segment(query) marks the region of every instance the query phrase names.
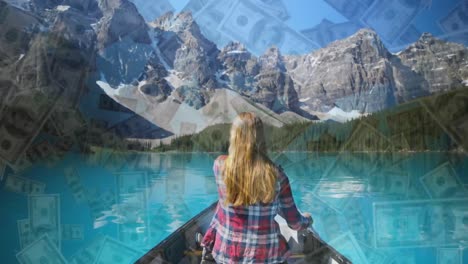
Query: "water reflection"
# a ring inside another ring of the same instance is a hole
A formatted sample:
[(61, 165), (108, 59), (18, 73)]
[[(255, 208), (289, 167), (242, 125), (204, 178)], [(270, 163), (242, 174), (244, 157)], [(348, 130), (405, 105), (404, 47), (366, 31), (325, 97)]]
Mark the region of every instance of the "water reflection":
[[(5, 231), (2, 258), (8, 263), (16, 262), (16, 255), (7, 252), (20, 252), (17, 258), (42, 258), (52, 262), (67, 260), (71, 263), (126, 263), (139, 257), (200, 211), (217, 199), (217, 192), (212, 170), (213, 160), (217, 154), (144, 154), (101, 150), (92, 155), (68, 154), (54, 166), (40, 163), (18, 174), (8, 170), (4, 171), (0, 198), (5, 202), (0, 212), (8, 217), (0, 220)], [(356, 263), (464, 263), (464, 253), (468, 238), (467, 156), (441, 153), (414, 153), (410, 154), (390, 153), (332, 153), (287, 152), (271, 153), (271, 157), (284, 168), (291, 180), (295, 200), (302, 211), (311, 212), (314, 218), (314, 227), (324, 239)]]

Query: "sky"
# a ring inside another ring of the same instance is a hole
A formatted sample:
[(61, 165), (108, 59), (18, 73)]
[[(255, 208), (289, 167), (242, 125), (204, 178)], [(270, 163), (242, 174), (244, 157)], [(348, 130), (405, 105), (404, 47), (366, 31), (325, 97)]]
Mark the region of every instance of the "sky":
[[(293, 28), (297, 30), (300, 30), (312, 27), (320, 22), (325, 18), (333, 22), (338, 23), (347, 21), (348, 20), (331, 7), (329, 4), (322, 0), (283, 0), (291, 16), (291, 17), (286, 23)], [(454, 8), (459, 1), (457, 0), (431, 0), (431, 8), (430, 8), (421, 12), (419, 16), (415, 19), (414, 24), (421, 30), (432, 31), (436, 34), (440, 34), (442, 32), (437, 28), (436, 20), (449, 12)], [(171, 0), (172, 5), (179, 11), (190, 1), (188, 0)], [(355, 2), (359, 0), (351, 0)]]
[[(372, 24), (376, 26), (375, 31), (384, 39), (382, 36), (386, 31), (389, 37), (395, 25), (383, 22), (381, 21), (387, 21), (383, 17), (392, 6), (400, 6), (396, 14), (396, 19), (390, 20), (392, 24), (400, 21), (405, 21), (404, 4), (418, 4), (422, 3), (427, 7), (419, 8), (416, 16), (412, 16), (411, 22), (400, 23), (400, 28), (393, 30), (400, 34), (399, 32), (409, 32), (406, 38), (400, 39), (402, 36), (385, 39), (385, 44), (392, 52), (396, 52), (404, 48), (409, 44), (417, 40), (422, 33), (427, 32), (431, 33), (435, 36), (452, 34), (452, 32), (444, 32), (439, 23), (443, 18), (448, 17), (457, 5), (462, 1), (468, 0), (410, 0), (400, 1), (395, 0), (391, 1), (377, 0), (349, 0), (349, 3), (357, 3), (359, 1), (373, 3), (370, 7), (379, 6), (373, 9), (374, 14), (381, 11), (381, 14), (373, 17), (374, 21), (368, 24)], [(347, 22), (349, 20), (324, 0), (282, 0), (290, 14), (290, 18), (284, 22), (291, 28), (299, 32), (302, 30), (312, 28), (317, 25), (324, 19), (337, 23)], [(177, 11), (181, 11), (190, 0), (169, 0)], [(369, 20), (367, 11), (359, 19)], [(329, 2), (342, 2), (345, 0), (326, 0)], [(466, 44), (468, 41), (465, 36), (462, 41)], [(467, 24), (462, 30), (468, 30)], [(457, 38), (452, 38), (451, 41), (458, 41)], [(353, 10), (350, 4), (349, 10)], [(362, 26), (364, 23), (359, 22)], [(353, 23), (357, 22), (354, 19)], [(330, 40), (325, 43), (329, 43)]]

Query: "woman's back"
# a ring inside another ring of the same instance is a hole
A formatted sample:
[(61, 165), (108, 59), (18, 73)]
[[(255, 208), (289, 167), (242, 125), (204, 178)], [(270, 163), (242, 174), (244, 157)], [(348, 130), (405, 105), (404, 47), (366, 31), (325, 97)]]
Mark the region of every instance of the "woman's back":
[(226, 187), (222, 173), (222, 168), (227, 157), (225, 154), (217, 158), (214, 163), (213, 168), (218, 189), (219, 199), (218, 205), (214, 216), (209, 228), (203, 239), (202, 244), (212, 251), (212, 255), (218, 263), (282, 263), (290, 254), (286, 240), (280, 234), (279, 227), (274, 218), (278, 213), (284, 217), (292, 229), (298, 230), (307, 228), (311, 224), (311, 219), (303, 216), (298, 210), (295, 205), (292, 196), (288, 178), (281, 167), (276, 167), (278, 170), (274, 198), (271, 203), (264, 203), (260, 202), (250, 205), (246, 205), (234, 206), (230, 203), (226, 203)]

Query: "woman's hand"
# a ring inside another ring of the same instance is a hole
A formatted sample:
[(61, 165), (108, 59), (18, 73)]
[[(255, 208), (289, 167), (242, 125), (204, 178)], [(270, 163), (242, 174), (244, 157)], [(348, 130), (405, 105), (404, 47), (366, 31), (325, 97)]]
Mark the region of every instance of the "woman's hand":
[(310, 213), (306, 212), (305, 213), (304, 211), (303, 216), (310, 219), (310, 225), (314, 224), (313, 223), (313, 219)]

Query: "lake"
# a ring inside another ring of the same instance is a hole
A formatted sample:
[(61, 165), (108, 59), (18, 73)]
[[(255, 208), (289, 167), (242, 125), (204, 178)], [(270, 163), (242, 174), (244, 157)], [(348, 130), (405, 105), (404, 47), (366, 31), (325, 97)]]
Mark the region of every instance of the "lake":
[[(57, 259), (71, 263), (128, 263), (134, 261), (184, 223), (216, 200), (217, 193), (212, 170), (213, 161), (220, 153), (173, 153), (169, 154), (123, 153), (102, 150), (92, 155), (67, 154), (63, 160), (52, 160), (34, 165), (19, 172), (7, 171), (2, 172), (0, 189), (2, 234), (1, 238), (1, 258), (3, 263), (17, 263), (16, 254), (22, 252), (21, 257), (30, 256), (39, 259), (41, 263), (53, 263)], [(327, 153), (290, 152), (269, 154), (273, 161), (281, 165), (289, 177), (296, 203), (302, 212), (311, 212), (314, 219), (314, 228), (323, 239), (356, 263), (467, 263), (468, 227), (468, 156), (460, 154), (434, 153)]]

